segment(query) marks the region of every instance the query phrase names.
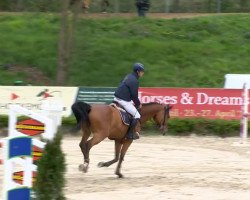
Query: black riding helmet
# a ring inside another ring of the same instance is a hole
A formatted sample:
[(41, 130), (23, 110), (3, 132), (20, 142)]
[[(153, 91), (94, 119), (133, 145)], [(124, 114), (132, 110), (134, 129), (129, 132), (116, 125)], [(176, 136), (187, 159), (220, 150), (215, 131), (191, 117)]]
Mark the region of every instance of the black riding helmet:
[(139, 71), (145, 71), (144, 66), (142, 63), (135, 63), (133, 66), (133, 71), (135, 72), (139, 72), (137, 71), (141, 72)]

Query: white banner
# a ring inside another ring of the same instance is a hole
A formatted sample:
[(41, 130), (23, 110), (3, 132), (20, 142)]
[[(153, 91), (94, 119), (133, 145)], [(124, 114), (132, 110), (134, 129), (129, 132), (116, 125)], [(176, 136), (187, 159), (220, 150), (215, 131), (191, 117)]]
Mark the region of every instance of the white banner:
[(63, 110), (63, 116), (66, 117), (70, 115), (71, 115), (71, 106), (75, 101), (78, 89), (78, 87), (66, 87), (34, 86), (0, 86), (0, 115), (7, 115), (9, 112), (9, 106), (14, 104), (21, 105), (21, 106), (34, 111), (40, 111), (41, 109), (41, 105), (44, 100), (57, 100), (62, 102), (64, 107)]

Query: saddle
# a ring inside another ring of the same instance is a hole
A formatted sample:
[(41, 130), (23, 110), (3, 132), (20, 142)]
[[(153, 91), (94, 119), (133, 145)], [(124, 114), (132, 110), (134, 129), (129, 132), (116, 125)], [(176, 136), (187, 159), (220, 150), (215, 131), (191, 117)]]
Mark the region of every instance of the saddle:
[(109, 105), (115, 108), (119, 111), (122, 121), (125, 125), (130, 126), (131, 122), (133, 119), (132, 115), (126, 111), (123, 107), (120, 106), (117, 102), (113, 101), (114, 102)]

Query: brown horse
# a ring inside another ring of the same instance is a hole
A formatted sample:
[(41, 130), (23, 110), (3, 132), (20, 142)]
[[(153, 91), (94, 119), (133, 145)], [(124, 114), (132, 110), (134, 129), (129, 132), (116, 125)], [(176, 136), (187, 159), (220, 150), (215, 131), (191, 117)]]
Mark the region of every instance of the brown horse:
[[(78, 166), (80, 171), (87, 172), (89, 164), (89, 152), (92, 147), (107, 138), (115, 141), (115, 158), (107, 162), (101, 162), (97, 165), (100, 167), (107, 167), (119, 160), (115, 173), (120, 178), (124, 177), (121, 173), (121, 165), (125, 155), (127, 151), (133, 140), (126, 138), (126, 134), (128, 130), (128, 126), (123, 123), (120, 116), (118, 109), (110, 105), (90, 105), (86, 103), (82, 102), (77, 102), (72, 105), (72, 110), (76, 118), (78, 126), (81, 127), (83, 135), (81, 141), (79, 145), (83, 154), (84, 158), (84, 163)], [(163, 134), (167, 127), (167, 121), (170, 116), (169, 111), (170, 113), (171, 106), (167, 105), (163, 105), (156, 103), (149, 103), (147, 104), (143, 104), (140, 111), (141, 115), (141, 123), (145, 123), (148, 119), (153, 119), (159, 127)], [(92, 138), (88, 140), (92, 132), (93, 136)], [(137, 126), (137, 130), (141, 129)]]

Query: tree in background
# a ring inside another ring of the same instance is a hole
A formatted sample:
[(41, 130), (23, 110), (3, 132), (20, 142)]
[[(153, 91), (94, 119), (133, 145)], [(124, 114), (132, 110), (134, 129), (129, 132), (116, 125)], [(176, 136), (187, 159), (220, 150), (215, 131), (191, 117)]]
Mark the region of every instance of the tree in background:
[(207, 8), (208, 12), (212, 12), (213, 10), (213, 0), (207, 0)]
[[(60, 35), (58, 47), (58, 54), (57, 67), (56, 84), (59, 85), (65, 85), (65, 82), (67, 82), (69, 69), (70, 61), (70, 56), (72, 51), (73, 45), (73, 37), (78, 14), (80, 10), (81, 4), (81, 0), (74, 0), (73, 3), (69, 0), (63, 0), (62, 12), (61, 17), (61, 22)], [(71, 4), (72, 12), (70, 12), (70, 11), (70, 6)]]
[(9, 0), (1, 0), (0, 3), (0, 11), (5, 11), (10, 9), (10, 5)]
[[(150, 12), (170, 12), (174, 13), (179, 12), (250, 12), (250, 0), (194, 0), (190, 1), (184, 0), (152, 0)], [(41, 12), (60, 12), (64, 0), (0, 0), (0, 11), (13, 11), (18, 12), (22, 11)], [(91, 6), (89, 6), (88, 12), (93, 13), (102, 11), (115, 12), (134, 12), (134, 0), (91, 0)], [(77, 2), (80, 0), (69, 0), (72, 2)], [(83, 6), (83, 1), (86, 0), (81, 0), (81, 6)], [(107, 8), (107, 5), (109, 8), (105, 10), (104, 7)]]
[(179, 12), (180, 6), (180, 0), (176, 0), (174, 2), (173, 0), (173, 5), (172, 5), (174, 13), (175, 12)]
[(240, 12), (250, 11), (249, 10), (249, 6), (248, 8), (249, 4), (248, 6), (249, 3), (249, 0), (240, 0)]

